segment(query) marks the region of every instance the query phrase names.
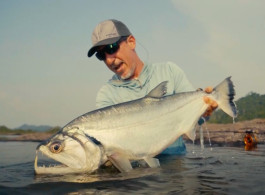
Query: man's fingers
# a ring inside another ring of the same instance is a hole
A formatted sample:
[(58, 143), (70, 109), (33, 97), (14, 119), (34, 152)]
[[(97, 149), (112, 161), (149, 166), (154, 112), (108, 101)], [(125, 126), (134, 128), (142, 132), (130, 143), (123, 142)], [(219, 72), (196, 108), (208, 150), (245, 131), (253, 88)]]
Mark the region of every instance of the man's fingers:
[(211, 107), (214, 109), (216, 109), (218, 106), (217, 102), (213, 100), (211, 104)]
[[(212, 113), (218, 106), (217, 102), (209, 97), (205, 96), (203, 98), (205, 103), (209, 105), (207, 109), (203, 115), (205, 117), (207, 117), (211, 115)], [(213, 89), (213, 87), (209, 86), (210, 87), (206, 87), (204, 91), (207, 93), (212, 93)]]
[(203, 97), (205, 103), (210, 105), (210, 107), (217, 108), (218, 106), (217, 102), (214, 100), (206, 96)]
[(207, 117), (211, 115), (214, 110), (218, 107), (218, 105), (216, 101), (206, 96), (203, 97), (205, 103), (209, 105), (207, 109), (203, 115), (205, 117)]
[(212, 99), (206, 96), (203, 97), (205, 103), (207, 104), (211, 104)]
[(211, 93), (213, 91), (213, 87), (209, 86), (210, 87), (206, 87), (204, 91), (207, 93)]
[(203, 115), (203, 117), (209, 117), (212, 113), (213, 111), (210, 106), (205, 112)]

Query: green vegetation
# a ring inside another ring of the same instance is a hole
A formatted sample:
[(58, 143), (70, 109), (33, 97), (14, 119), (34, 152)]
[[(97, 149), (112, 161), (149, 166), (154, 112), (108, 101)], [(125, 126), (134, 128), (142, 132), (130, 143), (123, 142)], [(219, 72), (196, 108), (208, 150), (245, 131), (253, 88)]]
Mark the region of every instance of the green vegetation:
[(5, 126), (0, 126), (0, 134), (11, 135), (19, 135), (29, 133), (33, 133), (36, 131), (30, 130), (24, 130), (18, 129), (14, 130), (10, 129)]
[[(19, 129), (14, 130), (7, 128), (9, 127), (4, 126), (0, 126), (0, 135), (18, 135), (32, 133), (36, 133), (39, 131), (29, 130), (31, 129), (27, 130), (23, 130)], [(60, 127), (56, 126), (58, 127), (53, 127), (47, 131), (45, 132), (50, 133), (55, 133), (60, 130)]]
[(50, 133), (54, 133), (53, 134), (57, 132), (62, 128), (58, 126), (54, 127), (53, 127), (46, 132)]
[[(251, 119), (260, 118), (265, 118), (265, 95), (262, 95), (252, 92), (241, 98), (235, 102), (237, 106), (238, 112), (238, 116), (235, 121), (253, 120)], [(211, 123), (229, 123), (233, 122), (233, 119), (221, 110), (218, 110), (212, 115), (209, 121)]]

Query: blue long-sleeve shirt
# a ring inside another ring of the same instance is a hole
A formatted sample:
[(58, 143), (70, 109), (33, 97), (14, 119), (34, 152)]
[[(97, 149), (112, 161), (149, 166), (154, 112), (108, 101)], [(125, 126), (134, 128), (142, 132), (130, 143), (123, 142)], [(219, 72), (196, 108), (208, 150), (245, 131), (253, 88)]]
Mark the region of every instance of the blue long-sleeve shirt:
[[(100, 108), (116, 104), (133, 100), (141, 98), (145, 96), (154, 88), (159, 84), (164, 81), (168, 81), (167, 88), (167, 95), (169, 95), (181, 92), (193, 91), (195, 89), (193, 87), (186, 77), (186, 76), (182, 69), (175, 64), (171, 62), (164, 62), (166, 63), (145, 64), (138, 78), (139, 79), (127, 80), (122, 80), (118, 75), (114, 75), (99, 91), (97, 95), (96, 102), (97, 108)], [(181, 137), (169, 147), (161, 153), (165, 154), (180, 154), (185, 153), (186, 149), (182, 137)]]

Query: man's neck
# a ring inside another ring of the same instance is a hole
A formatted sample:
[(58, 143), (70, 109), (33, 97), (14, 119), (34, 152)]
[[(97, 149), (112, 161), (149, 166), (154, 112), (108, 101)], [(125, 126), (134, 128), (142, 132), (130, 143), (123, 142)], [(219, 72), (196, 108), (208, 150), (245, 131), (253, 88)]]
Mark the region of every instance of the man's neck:
[(143, 69), (144, 65), (144, 64), (140, 59), (137, 63), (136, 67), (135, 68), (134, 75), (133, 73), (132, 77), (129, 78), (129, 80), (138, 79)]

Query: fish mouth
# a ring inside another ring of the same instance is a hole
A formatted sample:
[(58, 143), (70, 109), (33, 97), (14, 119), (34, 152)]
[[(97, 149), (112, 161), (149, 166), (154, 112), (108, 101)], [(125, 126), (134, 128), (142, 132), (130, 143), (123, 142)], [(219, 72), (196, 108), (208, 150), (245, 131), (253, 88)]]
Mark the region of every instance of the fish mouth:
[[(105, 157), (102, 152), (101, 143), (92, 137), (86, 135), (81, 132), (81, 133), (74, 132), (73, 134), (67, 133), (59, 134), (44, 142), (39, 144), (36, 149), (36, 154), (35, 158), (34, 165), (35, 174), (56, 174), (79, 173), (90, 173), (96, 170), (101, 165), (103, 159), (101, 158)], [(55, 160), (57, 165), (42, 165), (42, 161), (40, 167), (38, 164), (38, 152), (40, 152), (52, 160)], [(72, 143), (67, 145), (65, 142)]]
[(38, 151), (37, 149), (34, 163), (34, 170), (36, 175), (39, 174), (59, 174), (76, 173), (80, 173), (85, 171), (82, 169), (76, 169), (69, 167), (66, 165), (61, 163), (61, 164), (52, 165), (44, 166), (46, 165), (39, 166), (38, 163)]
[[(34, 171), (36, 175), (39, 174), (57, 174), (78, 173), (86, 171), (83, 169), (86, 167), (72, 167), (62, 161), (59, 160), (53, 157), (50, 153), (54, 153), (58, 154), (59, 153), (63, 150), (64, 146), (64, 143), (59, 139), (55, 137), (61, 134), (55, 134), (50, 138), (42, 142), (37, 146), (36, 150), (36, 154), (34, 162)], [(55, 165), (54, 162), (49, 162), (49, 164), (40, 162), (38, 166), (38, 156), (40, 151), (44, 156), (45, 156), (51, 160), (55, 160)], [(71, 138), (73, 139), (76, 137), (65, 134), (62, 136), (66, 136)]]

